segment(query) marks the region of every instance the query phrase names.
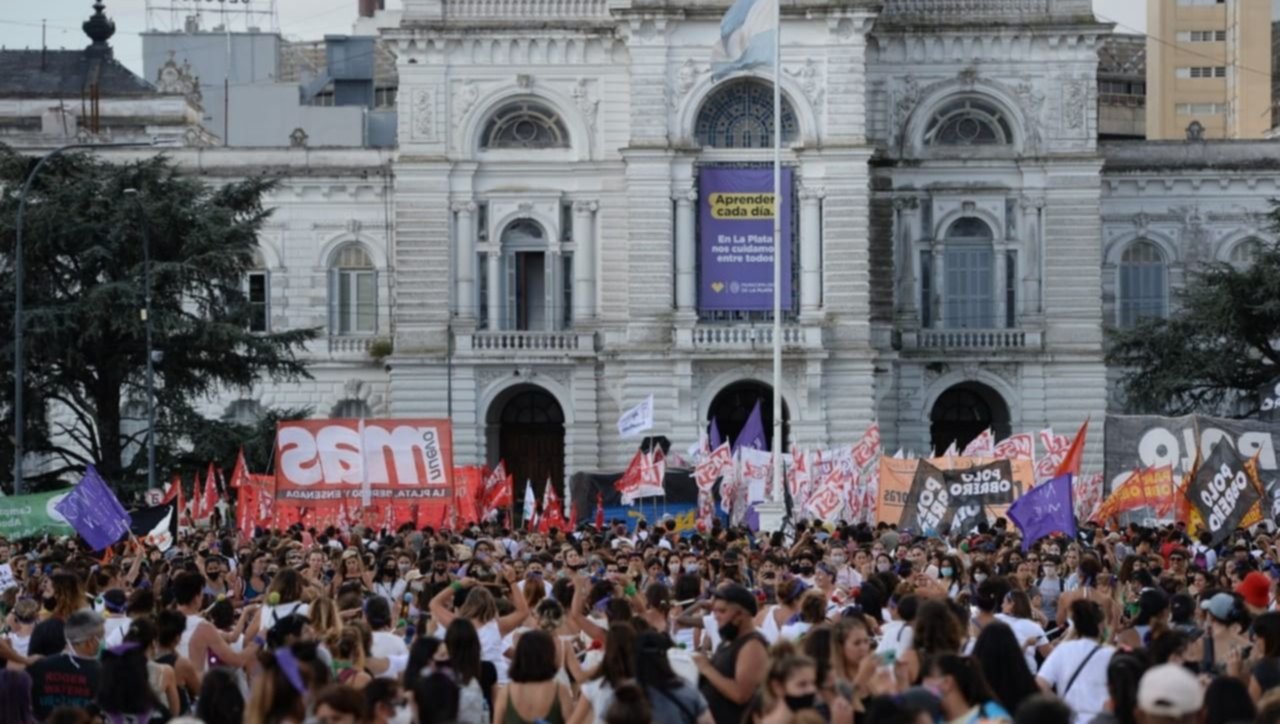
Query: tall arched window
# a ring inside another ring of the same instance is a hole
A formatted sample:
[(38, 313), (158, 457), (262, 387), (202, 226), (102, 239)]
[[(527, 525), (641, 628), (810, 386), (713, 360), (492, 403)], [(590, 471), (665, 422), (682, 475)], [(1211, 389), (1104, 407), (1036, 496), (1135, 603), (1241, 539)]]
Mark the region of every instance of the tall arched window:
[(1142, 319), (1165, 316), (1167, 312), (1167, 273), (1165, 256), (1157, 245), (1141, 239), (1129, 246), (1122, 255), (1119, 272), (1118, 315), (1119, 327), (1130, 328)]
[(966, 96), (945, 103), (931, 117), (924, 133), (924, 146), (972, 146), (1011, 145), (1014, 139), (1012, 127), (1004, 112), (996, 105), (982, 98)]
[(520, 100), (502, 106), (490, 117), (482, 133), (480, 147), (484, 149), (533, 149), (568, 148), (570, 144), (567, 129), (559, 114), (547, 105), (536, 101)]
[(945, 274), (942, 316), (945, 328), (990, 328), (995, 327), (994, 267), (993, 234), (991, 228), (979, 218), (966, 217), (958, 220), (948, 229), (945, 239), (944, 269)]
[(341, 248), (333, 257), (329, 270), (330, 290), (330, 333), (339, 335), (372, 334), (377, 331), (377, 272), (367, 252), (358, 244), (350, 244)]
[[(699, 111), (695, 126), (695, 136), (698, 143), (703, 147), (746, 149), (773, 147), (773, 85), (749, 79), (741, 79), (724, 84), (709, 95)], [(789, 146), (798, 136), (798, 125), (793, 109), (783, 95), (781, 113), (782, 143)]]
[(542, 225), (530, 219), (519, 219), (508, 225), (502, 232), (500, 239), (506, 274), (505, 282), (507, 327), (518, 330), (548, 330), (556, 328), (557, 321), (564, 316), (555, 314), (557, 295), (554, 291), (564, 284), (572, 284), (572, 279), (562, 279), (562, 268), (557, 269), (549, 252), (547, 235)]

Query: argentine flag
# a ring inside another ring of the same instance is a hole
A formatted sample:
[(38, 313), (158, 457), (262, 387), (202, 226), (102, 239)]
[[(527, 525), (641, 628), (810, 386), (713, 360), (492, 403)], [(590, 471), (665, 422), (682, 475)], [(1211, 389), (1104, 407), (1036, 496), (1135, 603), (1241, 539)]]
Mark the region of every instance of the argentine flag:
[(777, 37), (777, 29), (774, 23), (775, 12), (773, 3), (781, 0), (736, 0), (723, 17), (720, 28), (721, 39), (712, 52), (712, 80), (718, 80), (735, 71), (772, 64)]

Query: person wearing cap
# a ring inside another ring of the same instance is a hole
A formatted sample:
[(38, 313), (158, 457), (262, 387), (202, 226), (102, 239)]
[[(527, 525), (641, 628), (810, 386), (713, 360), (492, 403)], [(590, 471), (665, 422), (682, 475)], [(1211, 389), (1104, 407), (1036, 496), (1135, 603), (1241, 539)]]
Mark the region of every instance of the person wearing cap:
[(1272, 582), (1269, 576), (1264, 573), (1256, 571), (1248, 572), (1234, 590), (1240, 595), (1249, 613), (1253, 616), (1257, 616), (1267, 611), (1271, 605), (1271, 592)]
[(1176, 664), (1163, 664), (1147, 670), (1141, 678), (1138, 689), (1136, 717), (1138, 724), (1194, 724), (1197, 720), (1204, 698), (1202, 687), (1194, 675), (1184, 667)]
[(27, 669), (32, 681), (32, 701), (37, 721), (44, 721), (54, 709), (65, 706), (87, 708), (91, 706), (97, 695), (102, 674), (102, 668), (98, 658), (99, 649), (105, 635), (103, 617), (90, 609), (83, 609), (73, 613), (66, 619), (63, 629), (67, 651), (53, 656), (47, 656), (30, 665)]
[(765, 640), (755, 629), (754, 618), (758, 611), (756, 598), (746, 587), (730, 583), (722, 586), (714, 592), (712, 612), (722, 642), (710, 658), (700, 654), (693, 658), (701, 677), (700, 690), (706, 699), (716, 724), (738, 724), (756, 692), (763, 682), (769, 667), (769, 658)]
[(1202, 654), (1200, 658), (1201, 672), (1220, 674), (1226, 671), (1228, 662), (1244, 659), (1243, 653), (1250, 643), (1246, 633), (1251, 619), (1242, 599), (1236, 594), (1220, 592), (1201, 603), (1201, 609), (1207, 613), (1208, 630), (1202, 640)]

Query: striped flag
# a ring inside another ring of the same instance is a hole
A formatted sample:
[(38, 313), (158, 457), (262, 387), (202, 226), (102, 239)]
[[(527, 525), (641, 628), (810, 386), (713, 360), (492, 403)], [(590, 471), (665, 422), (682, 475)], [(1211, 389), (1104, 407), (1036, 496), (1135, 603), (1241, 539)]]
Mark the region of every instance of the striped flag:
[(720, 27), (720, 39), (712, 51), (712, 80), (718, 80), (736, 71), (772, 64), (777, 36), (777, 28), (774, 23), (775, 9), (774, 3), (781, 0), (735, 0), (722, 19)]

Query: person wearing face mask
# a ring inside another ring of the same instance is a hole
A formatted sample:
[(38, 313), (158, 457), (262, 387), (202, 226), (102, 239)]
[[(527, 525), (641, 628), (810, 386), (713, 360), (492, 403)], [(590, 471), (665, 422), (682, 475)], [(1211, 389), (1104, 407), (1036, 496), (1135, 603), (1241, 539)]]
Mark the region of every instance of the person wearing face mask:
[(946, 588), (948, 598), (955, 598), (964, 590), (966, 583), (965, 569), (959, 558), (953, 555), (946, 555), (941, 560), (941, 564), (938, 569), (939, 573), (939, 583)]
[(1056, 617), (1058, 606), (1058, 601), (1062, 594), (1066, 592), (1065, 582), (1060, 575), (1060, 562), (1056, 555), (1046, 554), (1042, 561), (1041, 568), (1042, 576), (1036, 584), (1042, 598), (1041, 609), (1046, 617), (1051, 620)]
[(31, 695), (36, 721), (44, 721), (54, 709), (64, 706), (86, 708), (92, 705), (97, 696), (103, 668), (98, 660), (99, 649), (105, 635), (103, 618), (93, 610), (85, 609), (70, 614), (63, 625), (65, 651), (56, 655), (47, 656), (28, 666), (27, 671), (32, 681)]
[(850, 565), (846, 549), (841, 546), (833, 546), (828, 556), (828, 562), (834, 571), (836, 587), (847, 591), (861, 586), (862, 576), (854, 567)]
[(396, 559), (390, 556), (384, 556), (378, 563), (375, 572), (373, 582), (373, 593), (384, 598), (394, 605), (400, 603), (408, 586), (404, 576), (408, 573), (409, 568), (407, 560), (403, 571), (398, 570)]
[(892, 570), (893, 563), (891, 558), (886, 553), (880, 552), (876, 557), (875, 569), (877, 573), (886, 573)]
[(755, 630), (754, 619), (758, 609), (756, 600), (749, 590), (738, 584), (729, 584), (717, 589), (713, 597), (713, 612), (722, 642), (710, 658), (700, 654), (693, 657), (701, 678), (699, 688), (706, 699), (716, 724), (738, 724), (757, 690), (763, 682), (767, 671), (769, 656), (764, 638)]
[(996, 701), (977, 661), (969, 657), (952, 654), (946, 654), (934, 658), (927, 673), (923, 678), (923, 685), (940, 698), (943, 717), (948, 724), (975, 724), (979, 721), (992, 722), (1013, 720), (1008, 712)]
[(891, 654), (897, 659), (901, 659), (904, 653), (912, 648), (913, 638), (912, 624), (919, 602), (918, 598), (911, 590), (909, 584), (902, 584), (894, 595), (890, 597), (887, 608), (891, 620), (882, 627), (880, 641), (876, 648), (875, 653), (884, 657)]
[(772, 664), (769, 668), (762, 714), (753, 719), (760, 724), (785, 724), (792, 721), (794, 716), (802, 711), (814, 709), (817, 701), (817, 666), (814, 660), (799, 653), (791, 644), (785, 643), (774, 647), (771, 652)]

